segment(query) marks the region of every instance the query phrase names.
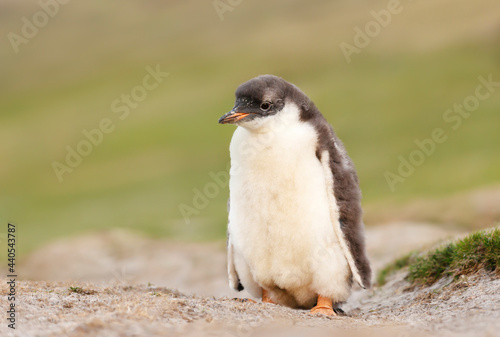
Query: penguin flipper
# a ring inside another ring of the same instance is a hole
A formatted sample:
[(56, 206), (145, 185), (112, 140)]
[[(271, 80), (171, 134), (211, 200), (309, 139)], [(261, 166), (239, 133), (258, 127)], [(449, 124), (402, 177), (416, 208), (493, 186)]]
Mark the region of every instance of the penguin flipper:
[(325, 178), (329, 204), (331, 222), (334, 228), (334, 232), (336, 235), (341, 246), (342, 250), (351, 270), (354, 281), (359, 284), (362, 288), (366, 287), (361, 276), (357, 265), (351, 250), (351, 246), (343, 232), (342, 228), (342, 224), (340, 220), (340, 211), (334, 193), (334, 178), (330, 163), (330, 157), (329, 152), (326, 150), (321, 153), (320, 161), (322, 165)]
[[(240, 281), (238, 274), (235, 267), (233, 255), (233, 248), (230, 235), (229, 228), (229, 221), (228, 219), (227, 238), (227, 263), (229, 283), (229, 287), (235, 290), (240, 291), (244, 290), (244, 288)], [(228, 198), (228, 203), (227, 207), (229, 214), (230, 205), (230, 201)]]
[(241, 283), (234, 264), (233, 253), (233, 247), (230, 240), (230, 236), (228, 232), (227, 254), (228, 271), (229, 285), (232, 289), (239, 291), (242, 291), (244, 288), (242, 284)]

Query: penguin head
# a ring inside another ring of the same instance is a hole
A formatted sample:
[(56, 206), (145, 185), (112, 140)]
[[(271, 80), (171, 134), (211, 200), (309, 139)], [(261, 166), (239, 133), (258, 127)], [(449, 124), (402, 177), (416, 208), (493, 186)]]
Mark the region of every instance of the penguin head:
[(261, 75), (242, 84), (238, 87), (235, 93), (236, 99), (235, 104), (232, 110), (224, 115), (219, 119), (219, 123), (224, 124), (234, 124), (251, 129), (259, 128), (277, 118), (283, 110), (291, 93), (297, 88), (283, 79), (273, 75)]

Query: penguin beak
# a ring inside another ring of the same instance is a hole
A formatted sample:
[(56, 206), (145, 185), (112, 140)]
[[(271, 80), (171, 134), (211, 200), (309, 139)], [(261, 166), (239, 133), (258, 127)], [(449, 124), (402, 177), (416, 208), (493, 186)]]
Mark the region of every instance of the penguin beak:
[(222, 124), (232, 124), (237, 122), (241, 120), (247, 116), (251, 114), (249, 113), (238, 112), (233, 109), (233, 110), (225, 114), (219, 119), (219, 123)]

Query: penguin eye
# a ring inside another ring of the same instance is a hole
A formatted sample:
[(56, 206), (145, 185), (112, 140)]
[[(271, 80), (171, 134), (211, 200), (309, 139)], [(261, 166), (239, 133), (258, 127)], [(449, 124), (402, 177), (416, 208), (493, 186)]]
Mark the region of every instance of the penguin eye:
[(272, 104), (268, 102), (263, 102), (262, 104), (261, 102), (260, 109), (264, 111), (265, 111), (269, 110)]

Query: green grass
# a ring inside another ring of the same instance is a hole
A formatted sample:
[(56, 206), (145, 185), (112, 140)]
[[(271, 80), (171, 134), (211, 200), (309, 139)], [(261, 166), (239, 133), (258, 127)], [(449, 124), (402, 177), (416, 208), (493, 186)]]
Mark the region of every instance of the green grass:
[[(462, 0), (454, 18), (440, 1), (429, 3), (428, 12), (442, 13), (443, 17), (430, 18), (414, 1), (348, 65), (337, 47), (341, 41), (352, 41), (354, 28), (371, 20), (370, 11), (384, 8), (388, 3), (379, 1), (363, 5), (320, 1), (313, 3), (243, 2), (221, 22), (210, 2), (171, 3), (133, 2), (111, 4), (94, 1), (68, 3), (16, 56), (5, 38), (0, 53), (0, 227), (10, 221), (17, 224), (21, 257), (47, 242), (68, 236), (117, 227), (138, 230), (153, 237), (169, 237), (181, 240), (204, 240), (223, 239), (225, 235), (227, 188), (221, 190), (187, 224), (179, 211), (179, 204), (193, 205), (194, 189), (203, 189), (211, 180), (209, 173), (226, 170), (229, 159), (228, 149), (233, 127), (218, 125), (217, 119), (233, 106), (235, 87), (250, 78), (263, 73), (274, 73), (294, 82), (308, 94), (332, 124), (349, 151), (359, 173), (365, 205), (382, 202), (398, 204), (418, 198), (440, 197), (499, 183), (500, 151), (499, 115), (500, 89), (487, 100), (455, 131), (441, 119), (444, 111), (474, 92), (480, 75), (500, 74), (500, 48), (494, 33), (488, 34), (476, 29), (488, 26), (493, 8)], [(384, 179), (384, 172), (397, 170), (399, 155), (407, 156), (415, 149), (414, 140), (428, 137), (435, 127), (445, 128), (449, 139), (392, 193)], [(51, 166), (52, 161), (64, 161), (67, 146), (75, 147), (82, 138), (82, 130), (95, 128), (103, 117), (112, 119), (117, 127), (59, 184)], [(110, 110), (111, 102), (141, 83), (147, 66), (157, 65), (171, 75), (123, 120)], [(5, 31), (20, 32), (23, 16), (31, 17), (39, 8), (37, 3), (8, 2), (0, 10)], [(445, 31), (440, 30), (442, 20), (447, 22)], [(467, 35), (462, 33), (463, 26), (470, 28)], [(408, 37), (404, 31), (419, 32)]]
[(440, 279), (447, 276), (451, 276), (455, 278), (462, 275), (470, 275), (482, 270), (489, 272), (493, 272), (500, 276), (500, 229), (497, 228), (491, 231), (482, 231), (476, 232), (456, 242), (450, 243), (444, 246), (423, 254), (418, 254), (413, 252), (397, 260), (382, 270), (378, 276), (378, 284), (383, 285), (390, 274), (402, 269), (408, 266), (408, 273), (407, 280), (414, 286), (428, 286), (433, 284)]
[(68, 289), (69, 293), (75, 293), (83, 295), (92, 295), (96, 294), (96, 291), (94, 290), (83, 289), (83, 288), (76, 286), (70, 286)]
[(81, 293), (83, 291), (82, 288), (78, 287), (74, 287), (72, 286), (67, 289), (71, 292), (77, 293)]

